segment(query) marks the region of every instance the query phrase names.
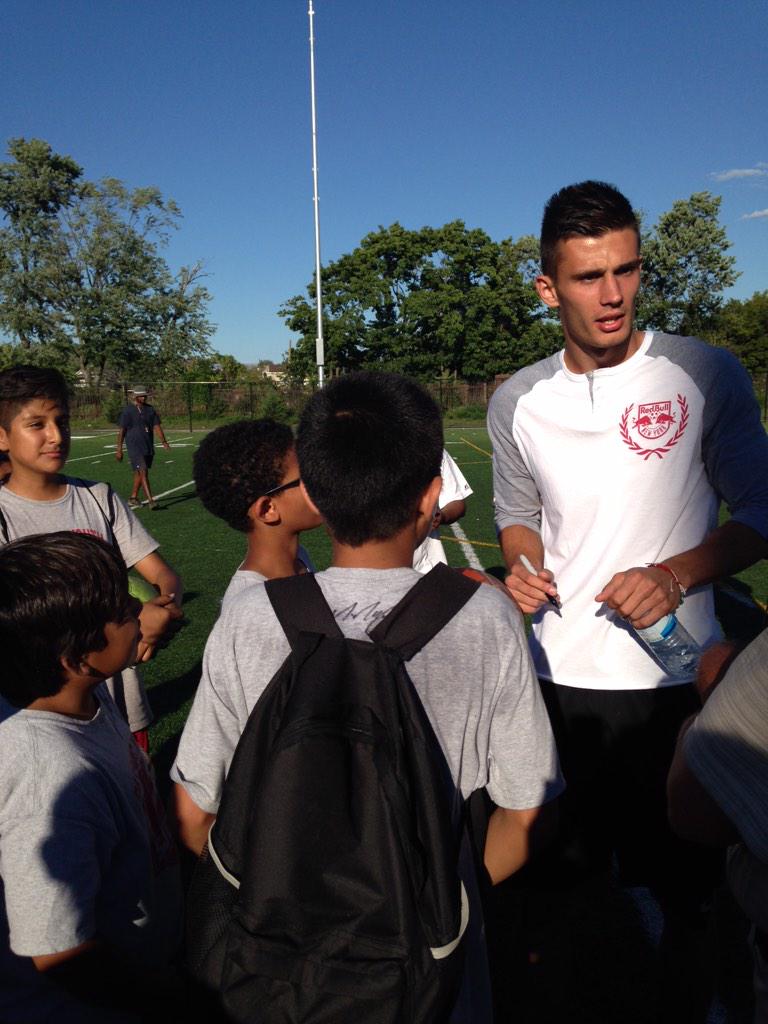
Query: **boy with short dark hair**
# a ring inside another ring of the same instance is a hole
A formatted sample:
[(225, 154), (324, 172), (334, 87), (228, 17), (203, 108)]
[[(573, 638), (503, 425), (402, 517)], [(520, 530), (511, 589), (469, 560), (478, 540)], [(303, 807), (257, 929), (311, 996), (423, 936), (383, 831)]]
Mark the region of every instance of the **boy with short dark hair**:
[(319, 526), (322, 520), (298, 487), (300, 480), (293, 434), (290, 427), (270, 419), (237, 421), (215, 429), (204, 438), (194, 456), (193, 474), (198, 495), (207, 510), (247, 536), (246, 557), (233, 575), (223, 599), (223, 604), (247, 586), (273, 578), (284, 577), (313, 570), (309, 555), (299, 544), (299, 532)]
[[(314, 395), (302, 417), (296, 442), (304, 489), (327, 523), (333, 542), (333, 566), (315, 577), (343, 635), (362, 640), (421, 578), (412, 568), (413, 551), (430, 529), (441, 487), (442, 426), (439, 411), (431, 398), (416, 384), (391, 373), (361, 373), (339, 378)], [(460, 611), (408, 663), (408, 671), (447, 760), (454, 784), (464, 797), (485, 786), (498, 807), (491, 818), (485, 850), (485, 865), (493, 881), (504, 879), (527, 860), (533, 825), (540, 825), (542, 808), (562, 787), (550, 728), (529, 662), (521, 617), (511, 601), (493, 587), (480, 586)], [(172, 771), (179, 798), (177, 805), (181, 837), (191, 849), (200, 852), (219, 807), (224, 781), (235, 748), (254, 705), (290, 649), (263, 586), (254, 586), (231, 601), (214, 628), (206, 648), (202, 677)], [(472, 995), (483, 1004), (482, 982)], [(473, 1020), (488, 1020), (486, 1007)]]
[[(66, 383), (58, 370), (18, 365), (0, 372), (0, 449), (8, 453), (12, 471), (10, 477), (0, 488), (0, 545), (28, 535), (66, 529), (91, 534), (116, 545), (127, 567), (133, 568), (159, 590), (159, 596), (143, 605), (141, 614), (142, 634), (138, 661), (147, 660), (173, 620), (181, 618), (181, 579), (157, 552), (158, 545), (108, 485), (65, 476), (62, 472), (70, 447), (69, 407)], [(146, 730), (153, 717), (140, 680), (133, 668), (126, 669), (109, 689), (122, 706), (132, 731), (146, 750)], [(78, 579), (78, 565), (71, 565), (72, 583)]]
[[(0, 1017), (5, 1022), (127, 1020), (123, 1012), (159, 998), (151, 982), (154, 970), (162, 971), (179, 944), (181, 901), (175, 852), (145, 754), (137, 747), (102, 681), (134, 660), (139, 639), (139, 603), (128, 594), (126, 567), (113, 547), (99, 539), (66, 531), (24, 538), (0, 549), (0, 642), (4, 663), (0, 691)], [(72, 566), (78, 567), (78, 586), (72, 586)]]

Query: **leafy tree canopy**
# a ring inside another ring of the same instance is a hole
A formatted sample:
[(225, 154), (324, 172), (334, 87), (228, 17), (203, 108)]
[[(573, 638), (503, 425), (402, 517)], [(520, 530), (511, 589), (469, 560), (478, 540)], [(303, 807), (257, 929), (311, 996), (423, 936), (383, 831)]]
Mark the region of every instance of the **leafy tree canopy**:
[(740, 359), (752, 375), (764, 374), (768, 373), (768, 291), (755, 292), (750, 299), (742, 300), (731, 300), (724, 305), (718, 318), (716, 328), (711, 339), (728, 348)]
[(638, 320), (644, 327), (690, 335), (703, 334), (713, 326), (722, 302), (722, 292), (736, 282), (735, 258), (728, 254), (730, 243), (718, 219), (721, 199), (706, 192), (692, 194), (689, 199), (676, 201), (671, 210), (661, 216), (652, 231), (643, 232), (642, 244), (643, 260), (643, 283), (638, 306)]
[(170, 375), (181, 370), (190, 357), (208, 354), (213, 327), (206, 313), (210, 295), (203, 283), (202, 263), (172, 272), (160, 251), (180, 218), (179, 208), (153, 187), (129, 189), (115, 177), (92, 183), (84, 179), (82, 169), (71, 158), (54, 153), (45, 141), (19, 138), (9, 141), (10, 162), (0, 164), (0, 331), (8, 337), (18, 359), (35, 362), (45, 352), (45, 362), (63, 365), (96, 383), (108, 375)]
[[(467, 380), (484, 380), (524, 364), (517, 360), (519, 342), (544, 314), (531, 283), (530, 263), (536, 254), (536, 240), (528, 238), (495, 242), (481, 229), (469, 229), (458, 219), (439, 228), (407, 229), (396, 223), (365, 236), (358, 248), (323, 269), (323, 288), (325, 359), (328, 371), (373, 368), (394, 370), (424, 379), (453, 374)], [(316, 327), (313, 285), (308, 286), (308, 297), (294, 296), (279, 310), (290, 329), (302, 336), (288, 357), (288, 373), (299, 380), (314, 374)], [(530, 337), (542, 341), (542, 333)]]

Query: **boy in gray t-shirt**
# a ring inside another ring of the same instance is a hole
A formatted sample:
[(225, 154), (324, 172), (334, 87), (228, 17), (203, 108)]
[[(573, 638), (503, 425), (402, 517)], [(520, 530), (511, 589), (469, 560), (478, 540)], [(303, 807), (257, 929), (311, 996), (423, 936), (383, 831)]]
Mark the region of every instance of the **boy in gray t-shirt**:
[[(139, 638), (139, 602), (128, 595), (126, 568), (113, 548), (99, 539), (64, 531), (19, 540), (0, 549), (0, 644), (4, 661), (0, 693), (0, 1019), (6, 1023), (45, 1020), (111, 1022), (137, 1019), (125, 1016), (170, 997), (168, 964), (178, 945), (181, 921), (181, 897), (176, 854), (146, 756), (135, 743), (102, 682), (135, 658)], [(78, 586), (72, 586), (72, 565), (78, 566)]]
[(246, 535), (246, 555), (230, 582), (221, 603), (226, 603), (236, 594), (255, 583), (314, 570), (308, 554), (299, 544), (300, 532), (319, 526), (322, 520), (298, 486), (299, 474), (293, 434), (289, 426), (269, 419), (239, 421), (219, 427), (206, 436), (195, 453), (193, 471), (198, 496), (206, 510)]
[[(56, 370), (18, 365), (0, 372), (0, 449), (8, 453), (12, 471), (9, 479), (0, 488), (0, 545), (28, 535), (66, 529), (98, 536), (118, 547), (125, 563), (158, 588), (159, 596), (143, 605), (141, 616), (142, 635), (137, 660), (147, 660), (172, 621), (181, 617), (182, 584), (179, 577), (157, 552), (158, 544), (107, 485), (64, 476), (61, 472), (68, 456), (70, 440), (68, 398), (65, 382)], [(132, 666), (108, 683), (141, 747), (148, 749), (146, 730), (153, 718), (140, 678)], [(78, 565), (70, 567), (73, 582), (77, 579)]]
[[(354, 374), (336, 380), (314, 396), (302, 416), (296, 443), (303, 489), (324, 518), (333, 540), (333, 567), (315, 576), (343, 634), (362, 640), (421, 577), (412, 567), (413, 551), (430, 529), (441, 487), (442, 428), (439, 412), (430, 397), (412, 382), (393, 374)], [(545, 807), (563, 787), (548, 719), (531, 667), (520, 613), (507, 597), (491, 586), (481, 586), (457, 615), (408, 664), (408, 671), (444, 752), (455, 785), (465, 797), (484, 787), (498, 806), (490, 818), (484, 863), (494, 883), (520, 868), (528, 857), (532, 826), (549, 816)], [(181, 839), (196, 853), (202, 849), (219, 806), (227, 769), (250, 712), (290, 649), (262, 585), (254, 585), (228, 602), (207, 643), (201, 680), (172, 771)], [(478, 926), (468, 959), (469, 971), (461, 998), (474, 1004), (460, 1019), (478, 1022), (489, 1020), (484, 954)], [(470, 934), (480, 918), (470, 913)]]

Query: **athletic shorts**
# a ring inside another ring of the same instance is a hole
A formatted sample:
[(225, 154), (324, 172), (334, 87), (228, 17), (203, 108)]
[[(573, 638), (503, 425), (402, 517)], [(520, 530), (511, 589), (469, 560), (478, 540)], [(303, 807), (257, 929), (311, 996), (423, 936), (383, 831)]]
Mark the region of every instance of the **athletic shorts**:
[(557, 882), (567, 885), (611, 868), (614, 856), (623, 885), (648, 885), (663, 904), (693, 913), (707, 901), (723, 873), (723, 852), (677, 839), (669, 826), (667, 816), (666, 781), (681, 722), (701, 707), (697, 692), (691, 683), (658, 689), (604, 691), (563, 686), (540, 679), (567, 787), (561, 799), (561, 828), (558, 848), (549, 858), (548, 873), (554, 872)]
[(134, 471), (149, 470), (152, 465), (154, 457), (154, 452), (148, 454), (143, 452), (139, 453), (128, 450), (128, 459), (132, 468)]

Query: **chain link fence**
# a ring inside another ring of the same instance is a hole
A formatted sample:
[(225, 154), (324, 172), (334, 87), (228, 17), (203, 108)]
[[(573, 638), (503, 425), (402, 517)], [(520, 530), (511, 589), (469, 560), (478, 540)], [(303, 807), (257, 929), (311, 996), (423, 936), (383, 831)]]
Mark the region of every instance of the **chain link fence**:
[[(183, 427), (191, 431), (202, 430), (236, 419), (269, 417), (287, 422), (295, 422), (314, 389), (310, 386), (286, 386), (267, 380), (240, 382), (212, 381), (178, 382), (159, 381), (146, 383), (150, 403), (156, 406), (165, 425)], [(471, 383), (448, 379), (441, 379), (424, 384), (439, 406), (446, 420), (483, 420), (491, 394), (508, 378), (502, 375), (489, 382)], [(105, 428), (116, 425), (121, 409), (131, 400), (130, 385), (126, 383), (113, 387), (77, 387), (72, 395), (71, 408), (73, 421), (81, 426)], [(753, 377), (755, 393), (762, 410), (764, 420), (768, 420), (768, 374), (758, 374)]]

